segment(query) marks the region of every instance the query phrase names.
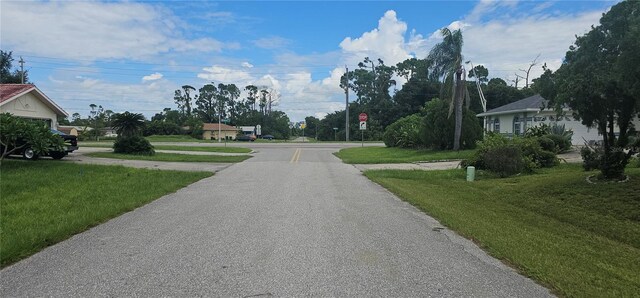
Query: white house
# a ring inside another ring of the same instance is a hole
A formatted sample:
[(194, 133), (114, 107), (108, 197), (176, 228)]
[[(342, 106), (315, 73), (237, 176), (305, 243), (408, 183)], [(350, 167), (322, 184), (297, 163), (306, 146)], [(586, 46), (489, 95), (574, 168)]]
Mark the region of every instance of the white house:
[[(555, 124), (564, 125), (566, 130), (573, 130), (572, 145), (580, 145), (587, 141), (597, 141), (602, 140), (602, 136), (598, 133), (597, 128), (589, 128), (582, 124), (581, 121), (573, 118), (571, 109), (565, 108), (563, 116), (557, 116), (556, 111), (546, 108), (547, 101), (539, 95), (535, 95), (518, 101), (499, 107), (477, 115), (479, 117), (485, 117), (485, 131), (497, 132), (511, 136), (524, 134), (527, 128), (539, 125), (543, 123), (550, 125)], [(640, 121), (636, 118), (634, 122), (636, 128), (640, 128)]]
[(37, 120), (41, 120), (47, 123), (50, 128), (57, 129), (58, 125), (57, 118), (60, 116), (68, 117), (68, 113), (49, 98), (33, 84), (0, 84), (0, 113), (9, 113), (18, 117)]

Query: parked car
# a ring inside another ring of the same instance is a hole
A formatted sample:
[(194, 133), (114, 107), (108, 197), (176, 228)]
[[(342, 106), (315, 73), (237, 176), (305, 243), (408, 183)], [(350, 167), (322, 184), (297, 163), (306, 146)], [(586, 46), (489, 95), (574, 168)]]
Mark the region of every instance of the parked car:
[(263, 138), (261, 139), (273, 140), (274, 138), (274, 136), (272, 135), (265, 135), (261, 137)]
[(241, 135), (236, 137), (236, 141), (244, 141), (249, 142), (254, 141), (255, 137), (254, 137), (247, 135)]
[[(64, 151), (49, 151), (46, 155), (51, 157), (54, 159), (61, 159), (67, 155), (71, 152), (78, 150), (77, 137), (72, 135), (68, 135), (64, 133), (57, 130), (51, 129), (51, 133), (60, 136), (64, 140), (65, 146)], [(25, 145), (25, 147), (15, 151), (11, 154), (18, 155), (22, 155), (26, 159), (30, 160), (34, 160), (39, 157), (31, 147)]]

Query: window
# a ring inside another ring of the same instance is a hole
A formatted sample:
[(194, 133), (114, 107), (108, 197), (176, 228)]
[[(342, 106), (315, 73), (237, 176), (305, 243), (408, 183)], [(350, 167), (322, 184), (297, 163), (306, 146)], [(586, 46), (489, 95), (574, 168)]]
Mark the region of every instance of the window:
[(493, 130), (495, 132), (500, 132), (500, 121), (497, 117), (495, 120), (494, 118), (493, 127), (494, 125)]
[(520, 135), (520, 126), (521, 128), (520, 122), (516, 122), (515, 124), (514, 122), (514, 135)]

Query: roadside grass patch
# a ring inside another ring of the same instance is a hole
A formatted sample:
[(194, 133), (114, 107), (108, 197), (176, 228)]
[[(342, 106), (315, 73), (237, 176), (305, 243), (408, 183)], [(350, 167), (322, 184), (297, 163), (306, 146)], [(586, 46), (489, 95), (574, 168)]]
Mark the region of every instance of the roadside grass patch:
[(1, 217), (0, 226), (0, 266), (4, 267), (37, 252), (46, 247), (61, 241), (117, 216), (134, 209), (204, 178), (212, 176), (210, 172), (186, 172), (139, 169), (117, 166), (90, 165), (46, 160), (33, 162), (18, 160), (8, 160), (2, 163), (0, 186), (1, 191), (0, 202)]
[(447, 151), (421, 150), (417, 149), (406, 149), (391, 147), (360, 147), (358, 148), (345, 148), (334, 154), (343, 160), (343, 162), (350, 164), (372, 164), (395, 163), (409, 163), (423, 161), (452, 160), (460, 160), (470, 158), (475, 150)]
[(480, 171), (475, 182), (466, 182), (464, 170), (429, 171), (402, 171), (396, 170), (366, 171), (365, 175), (438, 220), (444, 225), (477, 243), (492, 255), (510, 264), (526, 275), (551, 288), (561, 295), (581, 297), (589, 296), (632, 297), (640, 292), (640, 201), (640, 168), (627, 168), (626, 173), (631, 177), (628, 183), (590, 184), (585, 181), (586, 174), (578, 164), (566, 164), (555, 168), (537, 170), (537, 174), (498, 179)]
[(201, 146), (190, 146), (168, 145), (154, 145), (155, 150), (163, 150), (186, 151), (210, 152), (233, 153), (250, 153), (252, 150), (248, 148), (238, 147), (223, 147)]
[(252, 157), (250, 155), (234, 156), (212, 155), (195, 155), (172, 153), (166, 153), (158, 152), (151, 156), (143, 155), (121, 154), (110, 152), (94, 152), (85, 154), (86, 156), (104, 158), (132, 160), (158, 161), (169, 162), (199, 162), (222, 163), (232, 163), (241, 162)]

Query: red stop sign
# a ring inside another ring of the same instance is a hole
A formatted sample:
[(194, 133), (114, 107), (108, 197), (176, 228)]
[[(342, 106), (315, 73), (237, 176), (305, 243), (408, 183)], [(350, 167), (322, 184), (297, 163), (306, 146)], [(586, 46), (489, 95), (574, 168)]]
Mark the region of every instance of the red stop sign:
[(366, 113), (363, 113), (359, 114), (359, 121), (367, 121), (368, 117)]

